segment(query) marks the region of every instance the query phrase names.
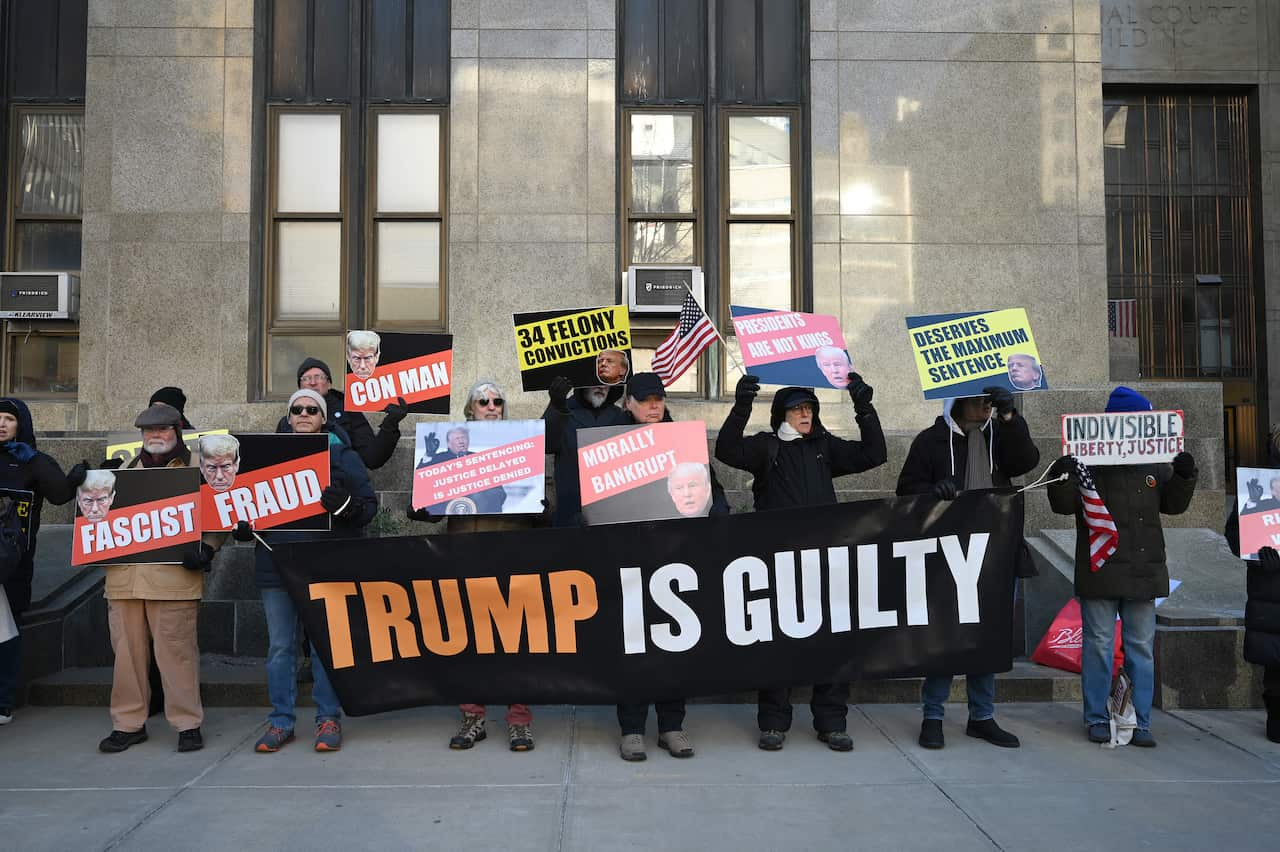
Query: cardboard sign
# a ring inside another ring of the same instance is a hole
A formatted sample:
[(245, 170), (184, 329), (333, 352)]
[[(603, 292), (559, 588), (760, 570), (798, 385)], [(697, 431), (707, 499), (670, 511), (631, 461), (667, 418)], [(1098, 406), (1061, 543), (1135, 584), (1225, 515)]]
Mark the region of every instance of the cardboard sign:
[(4, 488), (0, 488), (0, 518), (6, 515), (13, 508), (19, 526), (29, 545), (31, 532), (30, 524), (34, 503), (34, 493), (28, 490)]
[(1258, 549), (1266, 545), (1280, 550), (1280, 470), (1239, 467), (1237, 471), (1237, 500), (1239, 519), (1240, 547), (1241, 558), (1256, 559)]
[(345, 410), (362, 412), (381, 411), (400, 397), (404, 398), (411, 413), (448, 414), (452, 373), (452, 335), (435, 334), (380, 333), (367, 330), (354, 330), (347, 333), (344, 348), (347, 363), (345, 381)]
[(500, 420), (453, 423), (422, 423), (417, 426), (412, 502), (413, 508), (425, 508), (434, 515), (515, 514), (542, 513), (545, 487), (545, 422), (541, 420), (504, 421)]
[(320, 503), (321, 492), (330, 484), (329, 434), (323, 432), (314, 434), (233, 434), (201, 440), (194, 460), (204, 480), (200, 486), (203, 530), (231, 530), (239, 520), (247, 521), (256, 529), (329, 530), (330, 516)]
[(955, 398), (982, 395), (985, 387), (999, 386), (1017, 393), (1049, 389), (1025, 310), (1021, 308), (954, 314), (907, 317), (906, 323), (925, 399)]
[(200, 538), (200, 474), (195, 468), (136, 468), (117, 470), (92, 470), (77, 490), (71, 564), (75, 566), (144, 563), (180, 563), (186, 547)]
[(626, 381), (631, 371), (631, 334), (627, 309), (622, 305), (594, 308), (520, 313), (513, 315), (516, 346), (523, 390), (547, 390), (556, 376), (568, 377), (576, 387), (600, 385), (617, 385)]
[(851, 361), (837, 317), (832, 316), (738, 306), (730, 306), (731, 316), (745, 368), (765, 384), (848, 389), (848, 374), (852, 371)]
[[(128, 432), (108, 433), (105, 454), (107, 460), (119, 458), (124, 466), (129, 466), (141, 451), (142, 445), (140, 430), (135, 430)], [(194, 454), (196, 450), (196, 444), (201, 436), (213, 434), (227, 434), (229, 430), (225, 429), (215, 429), (213, 430), (185, 430), (181, 432), (182, 441), (190, 452)]]
[(597, 524), (707, 516), (713, 503), (705, 424), (697, 420), (582, 429), (578, 433), (578, 462), (583, 514), (589, 524)]
[(1163, 411), (1069, 414), (1062, 417), (1062, 454), (1074, 456), (1086, 465), (1099, 466), (1170, 462), (1177, 453), (1184, 450), (1185, 424), (1182, 410)]

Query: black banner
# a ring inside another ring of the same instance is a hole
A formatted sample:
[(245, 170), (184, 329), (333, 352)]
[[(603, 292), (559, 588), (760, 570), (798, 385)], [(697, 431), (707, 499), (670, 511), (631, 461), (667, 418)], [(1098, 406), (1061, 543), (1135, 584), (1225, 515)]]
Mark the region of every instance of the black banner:
[(469, 702), (610, 704), (724, 693), (766, 687), (937, 674), (1000, 672), (1010, 669), (1014, 568), (1022, 533), (1023, 497), (1007, 490), (966, 494), (951, 502), (914, 497), (761, 513), (579, 528), (279, 544), (275, 562), (350, 716), (426, 704)]

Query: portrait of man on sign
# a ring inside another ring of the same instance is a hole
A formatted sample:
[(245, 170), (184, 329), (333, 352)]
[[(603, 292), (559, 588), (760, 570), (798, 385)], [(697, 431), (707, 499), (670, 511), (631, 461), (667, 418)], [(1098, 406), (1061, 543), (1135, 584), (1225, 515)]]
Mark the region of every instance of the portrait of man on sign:
[(116, 477), (110, 470), (89, 470), (84, 481), (77, 489), (76, 502), (82, 516), (88, 521), (96, 523), (105, 519), (116, 496)]
[(686, 462), (675, 465), (667, 479), (667, 490), (677, 511), (682, 517), (705, 517), (709, 513), (712, 495), (712, 489), (709, 471), (707, 465), (695, 462)]
[(229, 434), (203, 435), (198, 443), (199, 467), (205, 482), (216, 492), (225, 492), (233, 486), (240, 464), (240, 445), (238, 439)]
[(849, 375), (852, 369), (850, 360), (845, 351), (833, 346), (823, 346), (814, 351), (815, 360), (819, 369), (833, 388), (842, 389), (847, 389), (849, 384)]
[(348, 332), (347, 339), (347, 360), (353, 374), (361, 380), (367, 380), (372, 376), (378, 364), (380, 354), (381, 338), (377, 333), (365, 330), (357, 330)]
[(1043, 379), (1043, 371), (1036, 358), (1032, 355), (1024, 353), (1016, 353), (1009, 356), (1007, 360), (1007, 369), (1010, 382), (1015, 389), (1022, 391), (1034, 390), (1041, 387)]
[(625, 352), (618, 350), (604, 350), (597, 355), (597, 375), (602, 385), (616, 385), (624, 381), (630, 372), (629, 360)]

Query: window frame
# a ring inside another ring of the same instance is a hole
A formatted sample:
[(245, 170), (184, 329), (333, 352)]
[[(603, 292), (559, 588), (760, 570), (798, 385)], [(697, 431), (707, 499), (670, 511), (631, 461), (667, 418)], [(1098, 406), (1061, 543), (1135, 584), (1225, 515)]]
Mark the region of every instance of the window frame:
[[(703, 198), (704, 169), (703, 134), (703, 108), (699, 106), (622, 106), (620, 132), (622, 149), (620, 185), (621, 213), (619, 218), (620, 276), (624, 276), (632, 262), (632, 224), (636, 222), (688, 222), (692, 224), (693, 246), (693, 264), (701, 267), (705, 251), (705, 241), (701, 226), (705, 222)], [(688, 115), (692, 117), (693, 198), (691, 211), (687, 213), (637, 213), (632, 209), (633, 189), (633, 162), (631, 144), (631, 124), (633, 116), (642, 114), (659, 115)], [(656, 262), (646, 262), (646, 265), (664, 265)]]

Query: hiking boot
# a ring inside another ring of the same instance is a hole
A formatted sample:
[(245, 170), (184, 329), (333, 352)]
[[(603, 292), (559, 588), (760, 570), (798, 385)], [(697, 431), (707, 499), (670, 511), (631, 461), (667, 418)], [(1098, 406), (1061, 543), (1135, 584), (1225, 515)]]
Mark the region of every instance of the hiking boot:
[(1089, 741), (1093, 743), (1109, 743), (1111, 740), (1111, 736), (1109, 724), (1104, 722), (1089, 724), (1087, 731)]
[(852, 751), (854, 747), (852, 738), (846, 731), (832, 731), (828, 732), (817, 732), (817, 739), (827, 744), (830, 749), (841, 752), (845, 752)]
[(658, 746), (666, 751), (673, 757), (681, 758), (692, 757), (695, 753), (687, 734), (681, 729), (658, 734)]
[(128, 732), (113, 730), (110, 735), (99, 743), (99, 751), (105, 753), (117, 753), (122, 752), (132, 746), (146, 741), (148, 737), (145, 727), (135, 732)]
[(1139, 729), (1135, 729), (1132, 734), (1130, 744), (1137, 747), (1149, 748), (1153, 748), (1157, 746), (1157, 742), (1149, 730)]
[(461, 725), (457, 734), (452, 737), (449, 743), (449, 748), (457, 750), (471, 749), (477, 741), (484, 740), (487, 734), (485, 727), (485, 717), (481, 715), (464, 713)]
[(759, 748), (763, 750), (776, 751), (782, 749), (786, 736), (785, 732), (774, 730), (761, 731), (758, 743)]
[(643, 736), (639, 734), (627, 734), (621, 736), (620, 743), (620, 755), (623, 760), (632, 762), (643, 761), (647, 759), (647, 755), (645, 751)]
[(526, 724), (508, 724), (509, 747), (512, 752), (520, 752), (533, 750), (535, 746), (534, 739), (531, 734), (530, 725)]
[(204, 745), (200, 728), (196, 728), (179, 732), (177, 750), (180, 752), (190, 752), (202, 749)]
[(923, 719), (918, 742), (922, 748), (937, 750), (945, 747), (942, 719)]
[(0, 725), (6, 725), (12, 722), (13, 716), (13, 712), (12, 708), (4, 707), (0, 707)]
[(1006, 748), (1020, 748), (1020, 742), (1017, 736), (1000, 728), (994, 719), (976, 720), (969, 719), (966, 729), (966, 735), (984, 740), (996, 746)]
[(314, 750), (318, 752), (327, 752), (340, 750), (342, 743), (342, 736), (341, 727), (338, 721), (331, 719), (325, 719), (317, 723), (314, 746)]
[(259, 753), (273, 753), (278, 751), (285, 745), (294, 739), (294, 733), (292, 729), (287, 730), (274, 726), (270, 726), (258, 740), (255, 745), (254, 750)]

